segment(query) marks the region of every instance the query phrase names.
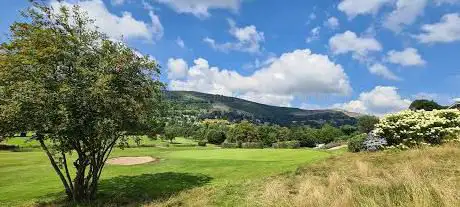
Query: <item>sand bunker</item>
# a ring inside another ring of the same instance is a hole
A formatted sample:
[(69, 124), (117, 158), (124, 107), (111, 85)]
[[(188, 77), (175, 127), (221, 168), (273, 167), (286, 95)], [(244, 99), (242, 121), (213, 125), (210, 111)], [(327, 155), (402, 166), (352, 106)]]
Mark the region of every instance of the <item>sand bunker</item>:
[(148, 163), (158, 161), (158, 159), (152, 157), (147, 156), (143, 157), (122, 157), (114, 158), (107, 160), (107, 163), (111, 165), (122, 165), (127, 166), (132, 165), (136, 165)]

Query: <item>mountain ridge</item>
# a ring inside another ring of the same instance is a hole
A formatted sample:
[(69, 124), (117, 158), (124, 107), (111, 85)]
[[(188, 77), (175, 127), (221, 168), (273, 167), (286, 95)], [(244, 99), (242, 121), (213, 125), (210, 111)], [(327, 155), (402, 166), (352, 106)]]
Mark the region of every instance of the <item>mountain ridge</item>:
[(200, 118), (214, 118), (227, 119), (230, 121), (239, 121), (244, 119), (260, 123), (271, 123), (284, 126), (291, 125), (308, 125), (316, 127), (326, 124), (330, 124), (335, 126), (339, 126), (348, 124), (352, 125), (356, 124), (357, 113), (347, 112), (335, 109), (328, 109), (310, 110), (288, 107), (273, 106), (259, 103), (239, 98), (204, 93), (193, 91), (165, 91), (167, 99), (178, 105), (181, 110), (188, 111), (200, 111)]

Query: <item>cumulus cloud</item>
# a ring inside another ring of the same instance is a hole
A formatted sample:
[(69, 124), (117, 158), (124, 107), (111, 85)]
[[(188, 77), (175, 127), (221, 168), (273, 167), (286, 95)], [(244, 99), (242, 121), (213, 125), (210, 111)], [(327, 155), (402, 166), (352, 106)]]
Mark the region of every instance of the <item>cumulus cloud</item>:
[(374, 14), (376, 14), (380, 9), (382, 7), (386, 4), (393, 2), (395, 0), (344, 0), (338, 5), (338, 9), (343, 12), (346, 13), (349, 18), (353, 18), (359, 15)]
[(171, 79), (182, 79), (186, 77), (188, 72), (188, 66), (185, 60), (179, 58), (179, 59), (170, 58), (167, 65), (168, 67), (168, 78)]
[(388, 52), (387, 57), (388, 61), (392, 63), (397, 64), (404, 66), (422, 66), (426, 64), (426, 61), (422, 59), (421, 55), (419, 53), (418, 55), (418, 50), (414, 48), (407, 48), (402, 51), (398, 51), (392, 50)]
[(368, 92), (364, 92), (360, 94), (357, 100), (354, 100), (347, 103), (339, 104), (335, 104), (334, 107), (343, 109), (348, 111), (367, 114), (382, 115), (396, 112), (407, 109), (410, 106), (411, 102), (410, 100), (402, 98), (398, 93), (396, 87), (388, 86), (377, 86), (372, 90)]
[[(81, 9), (87, 12), (89, 17), (95, 20), (95, 25), (98, 27), (100, 31), (105, 33), (111, 38), (119, 40), (123, 37), (129, 39), (133, 38), (144, 39), (152, 41), (160, 39), (163, 35), (163, 27), (158, 16), (152, 11), (148, 12), (152, 22), (147, 23), (140, 20), (135, 19), (130, 12), (123, 12), (121, 16), (119, 16), (110, 12), (105, 5), (102, 0), (89, 0), (79, 2)], [(62, 5), (70, 7), (74, 4), (67, 1), (62, 2), (52, 1), (51, 5), (56, 8)]]
[(384, 26), (389, 29), (395, 32), (400, 32), (405, 25), (409, 25), (415, 22), (418, 16), (422, 15), (425, 8), (427, 4), (427, 0), (398, 0), (396, 3), (396, 9), (389, 14), (386, 18), (384, 22)]
[(337, 29), (340, 25), (339, 20), (335, 17), (330, 17), (325, 23), (326, 26), (332, 29)]
[(189, 13), (201, 18), (209, 17), (210, 15), (209, 10), (214, 9), (228, 9), (234, 11), (238, 11), (241, 1), (242, 0), (156, 0), (157, 2), (162, 3), (167, 5), (178, 13)]
[(284, 54), (272, 61), (272, 63), (254, 72), (252, 75), (244, 76), (233, 70), (222, 69), (210, 66), (207, 60), (201, 58), (194, 60), (194, 65), (189, 68), (185, 80), (170, 80), (170, 88), (173, 90), (191, 90), (215, 94), (241, 97), (262, 103), (287, 106), (293, 99), (297, 95), (312, 95), (317, 94), (340, 95), (347, 95), (352, 91), (348, 77), (345, 73), (341, 65), (333, 63), (327, 56), (318, 54), (313, 54), (310, 50), (296, 50), (292, 52)]
[(452, 42), (460, 40), (460, 13), (451, 13), (443, 16), (440, 22), (432, 24), (426, 24), (422, 26), (423, 33), (415, 36), (420, 42), (425, 43), (445, 43)]
[(239, 28), (233, 20), (229, 19), (228, 22), (230, 26), (229, 32), (237, 41), (235, 42), (217, 43), (214, 39), (207, 37), (202, 40), (213, 48), (220, 51), (227, 52), (232, 50), (237, 51), (252, 53), (259, 53), (261, 50), (261, 43), (265, 41), (264, 34), (265, 33), (257, 31), (256, 26), (252, 25), (244, 27)]
[(401, 80), (401, 78), (396, 75), (385, 66), (381, 64), (377, 63), (375, 64), (374, 64), (370, 67), (369, 68), (370, 73), (377, 75), (389, 80)]
[(355, 58), (359, 59), (360, 57), (364, 57), (370, 52), (383, 50), (381, 44), (375, 39), (371, 37), (358, 37), (355, 33), (350, 31), (345, 32), (340, 34), (336, 34), (336, 35), (330, 38), (329, 43), (330, 48), (334, 54), (345, 54), (351, 52)]

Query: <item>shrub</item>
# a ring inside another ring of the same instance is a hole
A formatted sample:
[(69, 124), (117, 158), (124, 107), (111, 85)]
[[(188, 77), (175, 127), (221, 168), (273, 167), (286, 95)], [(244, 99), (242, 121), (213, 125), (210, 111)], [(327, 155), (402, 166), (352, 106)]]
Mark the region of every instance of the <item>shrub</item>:
[(358, 130), (362, 133), (370, 133), (375, 127), (375, 125), (379, 123), (379, 118), (374, 116), (366, 115), (358, 118), (358, 124), (357, 122), (358, 128)]
[(278, 142), (273, 144), (273, 148), (288, 149), (296, 149), (300, 148), (300, 142), (298, 141), (285, 141), (283, 142)]
[(220, 130), (212, 129), (208, 131), (206, 135), (206, 139), (208, 140), (208, 143), (219, 145), (223, 143), (226, 139), (226, 136), (224, 132)]
[(207, 141), (206, 140), (202, 140), (198, 142), (198, 146), (205, 147), (206, 147), (207, 143)]
[(440, 144), (448, 139), (450, 134), (460, 132), (460, 111), (455, 109), (453, 110), (415, 111), (406, 110), (395, 114), (391, 114), (384, 117), (373, 132), (375, 136), (385, 138), (390, 146), (412, 147), (427, 144)]
[(221, 144), (221, 147), (224, 148), (239, 148), (239, 145), (236, 143), (229, 143), (225, 142)]
[(262, 149), (264, 146), (265, 145), (261, 142), (249, 142), (245, 143), (242, 143), (242, 148), (251, 149)]
[(0, 144), (0, 150), (18, 150), (19, 148), (20, 147), (16, 145), (12, 145)]
[(365, 150), (364, 141), (366, 140), (367, 136), (366, 134), (355, 135), (352, 139), (349, 140), (348, 145), (348, 151), (353, 152), (360, 152)]

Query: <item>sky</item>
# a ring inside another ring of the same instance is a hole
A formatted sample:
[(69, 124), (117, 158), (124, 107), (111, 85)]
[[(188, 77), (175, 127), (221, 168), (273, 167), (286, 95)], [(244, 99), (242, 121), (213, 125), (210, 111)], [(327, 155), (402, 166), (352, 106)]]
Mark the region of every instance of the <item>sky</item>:
[[(157, 60), (162, 68), (162, 79), (170, 90), (185, 90), (232, 96), (270, 105), (315, 109), (333, 108), (362, 113), (381, 115), (406, 109), (414, 99), (429, 99), (448, 105), (460, 100), (460, 0), (258, 0), (66, 0), (61, 3), (51, 0), (47, 4), (54, 6), (79, 4), (95, 22), (99, 29), (113, 39), (124, 42), (134, 49)], [(15, 21), (25, 21), (18, 12), (30, 5), (26, 0), (0, 0), (0, 42), (8, 41), (8, 27)]]

